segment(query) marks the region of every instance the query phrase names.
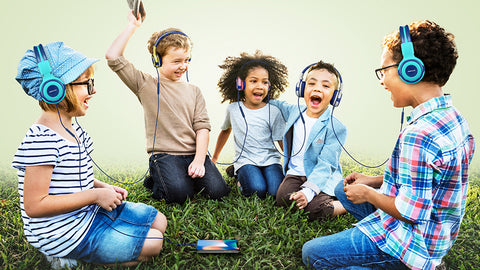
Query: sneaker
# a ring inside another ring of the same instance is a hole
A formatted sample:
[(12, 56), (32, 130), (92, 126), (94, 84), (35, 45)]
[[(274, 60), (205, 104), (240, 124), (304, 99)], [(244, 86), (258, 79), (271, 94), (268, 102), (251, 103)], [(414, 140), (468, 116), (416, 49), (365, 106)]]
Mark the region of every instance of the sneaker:
[(51, 269), (57, 270), (60, 269), (70, 269), (77, 266), (77, 260), (68, 258), (56, 257), (50, 256), (46, 256), (47, 261), (51, 264)]
[(440, 264), (437, 266), (436, 266), (435, 270), (445, 270), (447, 269), (446, 266), (445, 262), (442, 260), (441, 263), (442, 264)]
[(235, 178), (235, 174), (234, 167), (235, 166), (231, 165), (225, 169), (225, 171), (228, 176), (233, 178), (234, 176)]
[(143, 184), (148, 190), (152, 191), (153, 189), (153, 177), (149, 175), (150, 176), (145, 177)]

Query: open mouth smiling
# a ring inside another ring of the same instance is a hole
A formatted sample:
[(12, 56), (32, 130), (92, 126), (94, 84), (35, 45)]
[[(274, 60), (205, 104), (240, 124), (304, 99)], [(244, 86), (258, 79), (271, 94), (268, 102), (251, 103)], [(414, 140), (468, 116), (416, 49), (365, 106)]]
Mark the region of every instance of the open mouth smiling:
[(257, 92), (252, 94), (254, 95), (252, 96), (259, 98), (263, 97), (263, 92)]
[(310, 103), (313, 105), (317, 106), (321, 103), (322, 99), (320, 96), (316, 95), (312, 95), (310, 98)]

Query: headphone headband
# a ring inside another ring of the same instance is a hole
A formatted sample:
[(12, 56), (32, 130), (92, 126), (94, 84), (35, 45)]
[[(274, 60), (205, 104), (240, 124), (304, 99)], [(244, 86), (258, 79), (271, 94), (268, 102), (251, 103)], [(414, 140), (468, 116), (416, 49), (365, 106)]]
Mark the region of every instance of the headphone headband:
[(168, 31), (159, 36), (156, 41), (152, 49), (152, 59), (153, 65), (157, 68), (162, 66), (162, 61), (161, 56), (158, 55), (156, 49), (157, 51), (157, 47), (161, 40), (167, 36), (173, 34), (179, 34), (189, 38), (186, 34), (180, 31), (175, 30), (173, 31)]
[(42, 44), (37, 45), (39, 46), (34, 46), (34, 50), (36, 58), (38, 63), (43, 61), (47, 60), (47, 58)]
[(44, 49), (42, 44), (37, 45), (39, 46), (34, 46), (33, 49), (36, 58), (39, 71), (42, 76), (42, 81), (40, 85), (39, 90), (42, 100), (50, 104), (56, 104), (63, 100), (66, 94), (66, 90), (64, 82), (59, 78), (55, 76), (51, 73), (52, 70)]
[(414, 84), (420, 82), (423, 77), (425, 73), (425, 67), (422, 61), (414, 55), (414, 49), (408, 25), (400, 26), (399, 29), (401, 44), (401, 50), (403, 58), (399, 64), (398, 71), (399, 77), (406, 83), (410, 84)]
[[(335, 107), (338, 107), (339, 104), (343, 95), (342, 89), (343, 87), (343, 81), (340, 73), (336, 68), (332, 66), (333, 68), (336, 72), (338, 76), (338, 79), (339, 83), (337, 89), (335, 89), (332, 97), (330, 101), (330, 104)], [(304, 77), (308, 70), (313, 66), (319, 63), (317, 62), (312, 64), (311, 64), (304, 68), (301, 73), (300, 77), (295, 89), (295, 92), (298, 97), (304, 97), (304, 94), (306, 82), (305, 83)]]

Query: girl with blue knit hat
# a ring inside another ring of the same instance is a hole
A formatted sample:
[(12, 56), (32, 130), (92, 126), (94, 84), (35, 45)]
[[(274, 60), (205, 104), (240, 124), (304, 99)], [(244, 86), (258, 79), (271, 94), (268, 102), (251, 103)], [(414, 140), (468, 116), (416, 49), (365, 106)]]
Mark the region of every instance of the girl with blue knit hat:
[(80, 126), (72, 123), (72, 118), (85, 115), (89, 107), (89, 101), (96, 92), (93, 77), (94, 71), (93, 64), (99, 60), (89, 58), (60, 42), (56, 42), (43, 45), (38, 45), (27, 51), (20, 61), (16, 78), (26, 93), (39, 101), (42, 112), (39, 118), (28, 130), (13, 159), (12, 167), (18, 169), (20, 204), (25, 234), (27, 241), (46, 255), (49, 260), (59, 264), (75, 265), (77, 259), (82, 261), (103, 264), (123, 263), (127, 265), (132, 265), (158, 255), (163, 245), (163, 237), (167, 224), (165, 216), (154, 208), (144, 204), (125, 202), (128, 193), (125, 189), (102, 182), (94, 178), (92, 161), (89, 155), (93, 148), (93, 142), (89, 136)]

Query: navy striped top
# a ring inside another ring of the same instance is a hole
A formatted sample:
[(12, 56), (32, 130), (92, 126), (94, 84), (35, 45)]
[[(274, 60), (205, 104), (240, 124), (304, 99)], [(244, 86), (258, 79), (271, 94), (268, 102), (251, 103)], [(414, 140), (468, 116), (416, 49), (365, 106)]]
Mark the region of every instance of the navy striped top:
[(74, 211), (50, 217), (30, 218), (26, 213), (24, 209), (23, 187), (24, 183), (25, 168), (29, 166), (52, 165), (53, 171), (49, 189), (49, 195), (55, 195), (68, 194), (94, 188), (94, 178), (92, 162), (88, 154), (93, 150), (91, 138), (79, 126), (74, 124), (73, 127), (80, 141), (79, 143), (69, 141), (48, 127), (34, 123), (30, 128), (15, 155), (11, 166), (17, 170), (18, 180), (18, 189), (20, 196), (20, 203), (22, 219), (24, 224), (24, 232), (28, 242), (45, 254), (57, 257), (63, 257), (67, 255), (80, 243), (90, 227), (99, 207), (95, 204), (86, 206)]

